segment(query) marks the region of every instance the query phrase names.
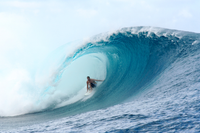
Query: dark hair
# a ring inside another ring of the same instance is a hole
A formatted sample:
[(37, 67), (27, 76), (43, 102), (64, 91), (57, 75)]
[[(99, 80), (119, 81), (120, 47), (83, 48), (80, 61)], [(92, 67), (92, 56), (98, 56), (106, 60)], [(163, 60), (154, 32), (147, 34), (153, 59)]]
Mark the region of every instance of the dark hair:
[(88, 75), (87, 78), (90, 78)]

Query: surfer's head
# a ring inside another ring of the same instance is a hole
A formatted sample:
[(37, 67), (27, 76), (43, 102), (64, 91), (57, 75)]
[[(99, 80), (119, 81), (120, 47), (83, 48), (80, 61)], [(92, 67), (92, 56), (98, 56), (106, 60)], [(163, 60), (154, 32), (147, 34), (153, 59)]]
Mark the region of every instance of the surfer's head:
[(87, 76), (87, 79), (90, 80), (90, 78), (91, 77)]

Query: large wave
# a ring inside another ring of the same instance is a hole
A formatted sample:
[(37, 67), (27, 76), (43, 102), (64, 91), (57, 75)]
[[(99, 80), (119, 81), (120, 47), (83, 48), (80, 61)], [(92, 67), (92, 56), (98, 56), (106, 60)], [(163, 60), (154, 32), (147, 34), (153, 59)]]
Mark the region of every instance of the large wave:
[[(1, 101), (9, 100), (6, 104), (1, 102), (0, 107), (0, 117), (8, 116), (21, 115), (23, 114), (39, 112), (47, 114), (55, 114), (51, 117), (70, 115), (112, 106), (130, 99), (147, 89), (152, 87), (161, 74), (174, 62), (187, 57), (191, 53), (195, 54), (199, 49), (200, 35), (195, 33), (149, 27), (134, 27), (132, 28), (124, 28), (111, 33), (99, 34), (87, 41), (77, 41), (66, 44), (54, 51), (43, 63), (40, 68), (34, 76), (29, 76), (25, 71), (16, 74), (24, 74), (23, 79), (17, 82), (18, 86), (10, 92), (4, 90), (4, 97), (1, 97)], [(104, 79), (104, 82), (99, 82), (97, 88), (94, 89), (93, 94), (89, 96), (85, 96), (86, 88), (86, 77), (88, 76), (97, 79)]]

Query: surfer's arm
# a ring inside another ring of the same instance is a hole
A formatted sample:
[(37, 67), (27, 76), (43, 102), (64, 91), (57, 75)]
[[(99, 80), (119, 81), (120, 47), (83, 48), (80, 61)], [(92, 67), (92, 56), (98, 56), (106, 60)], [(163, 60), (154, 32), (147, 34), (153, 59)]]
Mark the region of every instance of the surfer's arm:
[(91, 80), (98, 81), (103, 81), (105, 80), (101, 80), (93, 79)]
[(86, 82), (87, 84), (87, 92), (89, 88), (88, 87), (88, 82)]

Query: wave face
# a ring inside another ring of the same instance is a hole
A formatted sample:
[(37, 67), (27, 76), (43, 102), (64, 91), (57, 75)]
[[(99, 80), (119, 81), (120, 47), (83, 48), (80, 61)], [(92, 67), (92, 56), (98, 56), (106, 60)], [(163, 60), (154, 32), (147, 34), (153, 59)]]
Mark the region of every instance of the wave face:
[[(80, 70), (80, 66), (85, 68), (80, 72), (76, 73), (75, 77), (83, 76), (79, 80), (84, 81), (83, 86), (85, 85), (85, 80), (87, 75), (99, 79), (104, 79), (106, 80), (95, 89), (95, 93), (88, 99), (84, 99), (84, 97), (80, 96), (77, 101), (72, 104), (65, 106), (62, 110), (80, 110), (76, 113), (80, 113), (85, 110), (93, 110), (108, 107), (113, 105), (118, 104), (135, 96), (140, 93), (144, 90), (152, 87), (153, 84), (170, 65), (176, 61), (185, 58), (199, 49), (199, 34), (157, 28), (143, 27), (139, 27), (135, 28), (125, 28), (111, 34), (101, 34), (94, 37), (91, 41), (86, 43), (83, 47), (77, 50), (71, 57), (67, 57), (64, 64), (61, 68), (62, 73), (58, 76), (61, 81), (63, 77), (63, 67), (67, 72), (66, 64), (69, 62), (80, 62), (77, 60), (81, 59), (81, 63), (74, 71)], [(82, 71), (88, 71), (88, 73), (82, 76)], [(72, 80), (71, 83), (73, 83), (78, 80)], [(86, 67), (80, 65), (87, 64)], [(74, 75), (73, 72), (70, 76)]]
[[(32, 96), (31, 107), (25, 108), (20, 115), (28, 113), (33, 113), (31, 114), (22, 116), (26, 122), (31, 120), (29, 119), (49, 119), (60, 118), (89, 111), (105, 108), (122, 103), (127, 101), (131, 101), (146, 90), (152, 89), (158, 82), (165, 72), (170, 70), (174, 63), (180, 62), (188, 57), (198, 55), (200, 46), (200, 34), (159, 28), (145, 27), (136, 27), (132, 28), (124, 28), (113, 33), (100, 34), (94, 37), (89, 41), (82, 43), (79, 41), (64, 45), (53, 52), (41, 67), (36, 76), (35, 80), (34, 89), (30, 92), (34, 94), (34, 99)], [(84, 95), (86, 91), (86, 77), (88, 76), (95, 79), (104, 79), (104, 82), (100, 82), (91, 95), (87, 96)], [(1, 115), (2, 117), (12, 115), (14, 114)], [(172, 75), (170, 72), (168, 75)], [(185, 80), (184, 82), (189, 82)]]

